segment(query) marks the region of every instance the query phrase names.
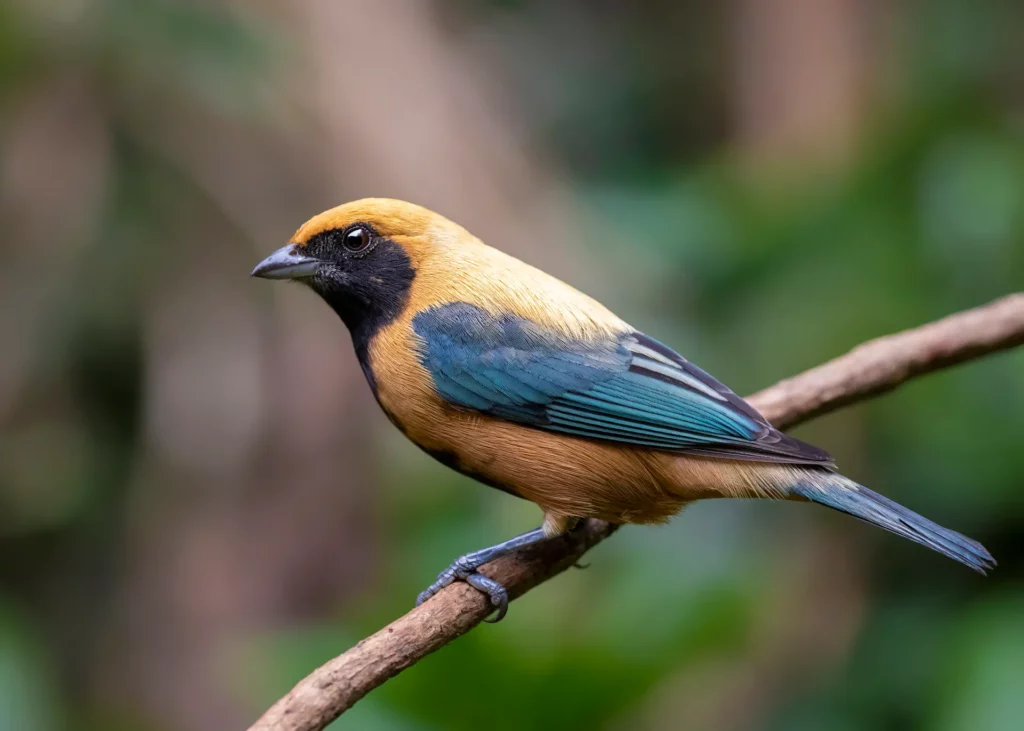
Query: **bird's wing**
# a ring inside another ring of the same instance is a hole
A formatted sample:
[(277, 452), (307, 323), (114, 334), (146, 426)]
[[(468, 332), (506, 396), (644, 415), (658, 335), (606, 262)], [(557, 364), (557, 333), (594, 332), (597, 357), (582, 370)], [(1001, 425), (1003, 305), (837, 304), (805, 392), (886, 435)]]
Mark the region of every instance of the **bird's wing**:
[(420, 360), (431, 376), (437, 393), (452, 405), (546, 430), (585, 438), (711, 457), (831, 466), (831, 457), (824, 451), (779, 432), (739, 396), (674, 351), (648, 336), (634, 331), (599, 341), (583, 340), (552, 332), (516, 315), (496, 316), (468, 303), (452, 303), (431, 308), (415, 316), (412, 329), (419, 336)]

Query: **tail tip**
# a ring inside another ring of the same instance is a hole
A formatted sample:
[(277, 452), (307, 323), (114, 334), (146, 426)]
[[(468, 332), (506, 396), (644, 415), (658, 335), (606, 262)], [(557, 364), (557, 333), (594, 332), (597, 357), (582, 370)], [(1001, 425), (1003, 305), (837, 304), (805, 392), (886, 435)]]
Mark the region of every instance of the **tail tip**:
[(825, 483), (819, 479), (795, 486), (791, 491), (804, 498), (846, 513), (925, 546), (961, 563), (984, 576), (998, 565), (996, 560), (982, 544), (968, 537), (939, 525), (865, 487), (838, 475), (830, 475), (831, 481)]

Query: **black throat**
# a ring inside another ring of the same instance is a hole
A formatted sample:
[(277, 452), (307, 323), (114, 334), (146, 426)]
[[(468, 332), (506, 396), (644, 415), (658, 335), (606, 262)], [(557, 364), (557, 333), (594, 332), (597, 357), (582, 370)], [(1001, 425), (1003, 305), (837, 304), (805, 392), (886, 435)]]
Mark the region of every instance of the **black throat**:
[(345, 262), (345, 282), (326, 281), (313, 286), (348, 327), (359, 362), (372, 388), (376, 391), (376, 382), (369, 359), (370, 344), (377, 333), (397, 318), (405, 308), (415, 273), (408, 255), (399, 244), (386, 239), (379, 242), (369, 254), (359, 259), (350, 259)]

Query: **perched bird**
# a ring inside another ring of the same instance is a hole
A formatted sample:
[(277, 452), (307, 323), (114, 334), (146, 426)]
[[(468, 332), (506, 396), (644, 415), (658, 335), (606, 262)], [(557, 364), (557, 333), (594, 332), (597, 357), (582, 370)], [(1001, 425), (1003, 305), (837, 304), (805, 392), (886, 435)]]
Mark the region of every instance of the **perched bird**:
[(481, 565), (512, 550), (562, 534), (588, 516), (616, 523), (661, 523), (695, 500), (722, 497), (791, 499), (818, 503), (861, 519), (940, 552), (982, 573), (996, 564), (983, 545), (932, 522), (839, 474), (827, 452), (777, 431), (742, 398), (670, 348), (627, 324), (599, 303), (557, 279), (487, 245), (455, 223), (423, 207), (392, 199), (364, 199), (345, 204), (315, 216), (298, 230), (290, 243), (263, 260), (251, 273), (259, 278), (300, 280), (321, 296), (347, 324), (363, 371), (384, 413), (410, 440), (443, 463), (486, 484), (534, 502), (545, 512), (542, 527), (458, 559), (417, 599), (420, 603), (454, 580), (464, 580), (489, 596), (501, 619), (507, 608), (507, 593), (499, 583), (477, 572)]

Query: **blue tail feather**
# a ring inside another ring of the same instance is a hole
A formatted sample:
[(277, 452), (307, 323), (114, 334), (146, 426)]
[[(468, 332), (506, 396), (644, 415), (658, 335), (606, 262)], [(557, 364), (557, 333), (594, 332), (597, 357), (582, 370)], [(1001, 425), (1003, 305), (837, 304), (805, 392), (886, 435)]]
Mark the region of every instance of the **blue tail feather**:
[(968, 537), (939, 525), (879, 494), (836, 474), (813, 473), (813, 477), (790, 488), (790, 493), (847, 514), (878, 526), (898, 535), (923, 545), (964, 564), (983, 575), (997, 563), (984, 546)]

